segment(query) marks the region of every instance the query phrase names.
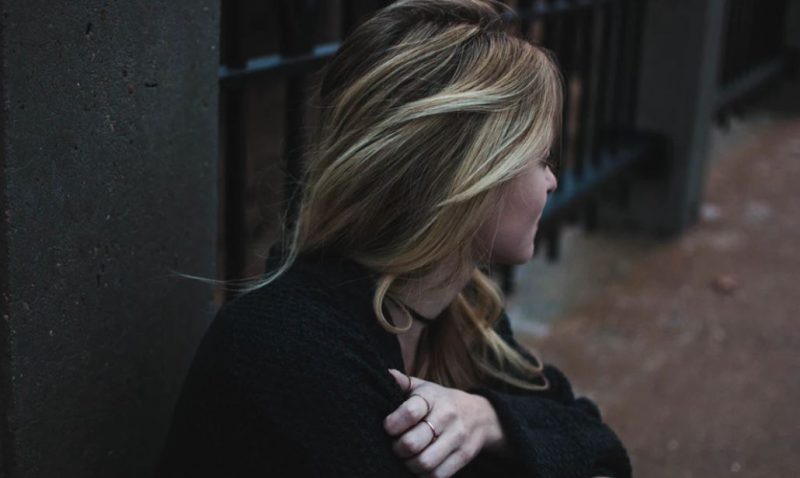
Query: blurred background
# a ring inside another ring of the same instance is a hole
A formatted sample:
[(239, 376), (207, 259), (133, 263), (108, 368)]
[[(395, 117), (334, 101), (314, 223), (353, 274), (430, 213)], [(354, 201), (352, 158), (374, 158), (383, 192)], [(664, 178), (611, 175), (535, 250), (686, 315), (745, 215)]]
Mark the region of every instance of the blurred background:
[[(306, 103), (312, 77), (353, 29), (387, 0), (103, 2), (99, 1), (1, 0), (0, 221), (0, 477), (149, 476), (189, 361), (215, 311), (230, 295), (200, 283), (173, 278), (172, 271), (230, 280), (262, 273), (269, 245), (280, 238), (282, 219), (292, 220), (305, 128), (314, 112)], [(793, 418), (794, 400), (800, 396), (800, 329), (793, 322), (800, 313), (800, 214), (800, 84), (797, 67), (800, 44), (800, 0), (510, 0), (518, 15), (508, 20), (531, 42), (556, 52), (567, 85), (558, 188), (542, 217), (534, 260), (525, 266), (493, 270), (508, 296), (508, 312), (519, 340), (565, 371), (578, 393), (593, 398), (630, 451), (636, 477), (795, 476), (800, 466), (800, 422)]]

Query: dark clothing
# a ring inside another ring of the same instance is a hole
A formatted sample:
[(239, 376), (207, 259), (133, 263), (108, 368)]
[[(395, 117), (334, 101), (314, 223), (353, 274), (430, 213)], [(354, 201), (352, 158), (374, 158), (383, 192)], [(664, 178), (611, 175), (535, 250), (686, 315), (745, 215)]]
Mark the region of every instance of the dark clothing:
[[(398, 339), (379, 325), (372, 311), (373, 273), (354, 262), (335, 256), (304, 255), (277, 281), (230, 301), (218, 313), (200, 345), (182, 389), (159, 466), (159, 476), (363, 477), (406, 478), (414, 476), (391, 448), (393, 439), (383, 430), (383, 419), (402, 404), (406, 397), (387, 369), (405, 370)], [(568, 381), (558, 369), (546, 363), (551, 389), (543, 392), (514, 391), (487, 385), (467, 391), (485, 396), (494, 406), (515, 458), (505, 460), (483, 452), (455, 476), (582, 478), (601, 475), (623, 478), (632, 476), (627, 452), (613, 431), (602, 422), (598, 409), (588, 398), (575, 398)], [(503, 339), (519, 349), (504, 313), (497, 329)], [(268, 262), (268, 269), (275, 268), (277, 253)]]

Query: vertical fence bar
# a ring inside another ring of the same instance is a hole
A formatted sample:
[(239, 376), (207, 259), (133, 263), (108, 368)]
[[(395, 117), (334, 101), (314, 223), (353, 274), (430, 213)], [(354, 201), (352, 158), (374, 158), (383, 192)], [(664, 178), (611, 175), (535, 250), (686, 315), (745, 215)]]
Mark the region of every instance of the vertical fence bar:
[(623, 0), (613, 0), (610, 4), (612, 8), (610, 19), (610, 27), (612, 36), (610, 45), (612, 54), (609, 60), (609, 87), (605, 98), (607, 105), (605, 109), (604, 130), (605, 144), (612, 153), (616, 153), (618, 144), (615, 137), (615, 133), (618, 127), (617, 123), (619, 110), (618, 106), (624, 91), (621, 87), (621, 75), (625, 73), (622, 64), (624, 57), (624, 43), (625, 39), (624, 20), (625, 13)]
[[(564, 25), (563, 16), (559, 14), (555, 14), (551, 12), (544, 19), (544, 35), (542, 45), (556, 54), (562, 71), (567, 78), (566, 68), (568, 60), (564, 55)], [(559, 164), (559, 170), (563, 169), (565, 159), (563, 150), (559, 147), (555, 153)], [(562, 0), (546, 0), (546, 6), (553, 10), (561, 4)], [(568, 85), (564, 85), (564, 101), (565, 109), (569, 102), (569, 92)], [(566, 114), (562, 115), (562, 138), (567, 126)]]
[(592, 132), (593, 102), (596, 98), (596, 52), (594, 47), (597, 43), (594, 39), (596, 25), (593, 23), (596, 17), (594, 7), (585, 9), (578, 14), (579, 27), (576, 33), (580, 47), (577, 59), (578, 73), (580, 84), (580, 104), (578, 112), (578, 127), (576, 132), (575, 161), (574, 165), (576, 178), (581, 178), (592, 153)]
[(352, 31), (355, 27), (356, 23), (356, 11), (355, 0), (341, 0), (341, 23), (340, 27), (342, 39), (346, 38)]
[(638, 97), (638, 75), (635, 73), (639, 70), (640, 64), (640, 60), (642, 36), (642, 23), (643, 9), (645, 2), (644, 0), (626, 0), (625, 5), (627, 22), (625, 27), (628, 39), (627, 43), (624, 73), (626, 89), (626, 99), (625, 106), (620, 119), (626, 131), (632, 129), (635, 118)]
[(722, 60), (720, 66), (719, 74), (720, 84), (726, 84), (731, 76), (732, 55), (734, 40), (732, 33), (733, 29), (732, 26), (735, 13), (732, 7), (732, 1), (729, 0), (724, 3), (723, 34), (723, 49)]
[[(523, 19), (519, 27), (520, 37), (524, 38), (529, 40), (529, 36), (531, 28), (531, 23), (530, 19)], [(532, 9), (534, 4), (534, 0), (519, 0), (517, 4), (517, 12), (527, 12)]]
[(601, 31), (598, 35), (600, 42), (597, 69), (598, 80), (596, 106), (592, 129), (593, 133), (592, 143), (595, 147), (592, 159), (595, 166), (600, 167), (605, 156), (600, 152), (606, 145), (606, 122), (607, 111), (611, 105), (610, 93), (613, 89), (613, 79), (612, 74), (615, 70), (612, 66), (615, 56), (613, 22), (614, 1), (599, 5), (596, 13), (599, 17), (598, 24)]
[[(586, 8), (576, 13), (576, 44), (577, 48), (575, 64), (576, 75), (579, 81), (579, 104), (575, 119), (576, 129), (574, 136), (574, 150), (573, 177), (578, 181), (585, 181), (588, 174), (586, 168), (591, 152), (587, 131), (591, 129), (590, 102), (595, 97), (593, 68), (595, 59), (593, 48), (593, 36), (595, 32), (593, 22), (594, 17), (592, 8)], [(597, 223), (597, 215), (594, 201), (589, 201), (583, 209), (584, 213), (584, 224), (587, 231), (595, 230)]]
[[(567, 154), (565, 166), (574, 174), (575, 166), (574, 136), (575, 132), (571, 129), (576, 113), (573, 109), (574, 96), (573, 85), (578, 70), (577, 55), (576, 49), (580, 47), (577, 34), (578, 18), (575, 10), (557, 13), (562, 17), (562, 36), (561, 55), (564, 64), (565, 98), (563, 121), (564, 132), (567, 145)], [(563, 7), (569, 6), (571, 2), (561, 1)]]
[[(546, 0), (544, 5), (549, 11), (544, 20), (544, 29), (543, 46), (554, 52), (558, 59), (560, 67), (564, 77), (564, 110), (562, 115), (561, 136), (561, 144), (554, 153), (559, 165), (557, 175), (560, 181), (564, 181), (565, 172), (569, 172), (569, 168), (567, 152), (568, 148), (569, 106), (571, 102), (570, 80), (572, 75), (573, 52), (572, 48), (574, 33), (569, 30), (568, 17), (561, 9), (568, 6), (568, 2), (564, 0)], [(547, 256), (548, 260), (554, 260), (558, 257), (559, 249), (559, 239), (561, 225), (559, 221), (555, 221), (542, 231), (546, 238), (547, 246)], [(564, 194), (562, 190), (556, 194)]]
[(616, 153), (619, 143), (618, 133), (622, 127), (624, 120), (623, 115), (627, 108), (628, 87), (626, 83), (627, 73), (628, 46), (631, 40), (628, 25), (627, 0), (616, 0), (614, 4), (615, 8), (615, 25), (614, 30), (618, 35), (614, 43), (616, 54), (613, 63), (614, 77), (611, 98), (613, 106), (608, 109), (609, 119), (607, 134), (611, 151)]
[(366, 14), (372, 13), (376, 8), (380, 8), (389, 4), (386, 0), (342, 0), (342, 38), (348, 36), (361, 22)]
[(588, 152), (592, 159), (587, 161), (587, 167), (594, 165), (600, 156), (598, 136), (600, 125), (600, 120), (603, 116), (603, 101), (602, 92), (606, 90), (607, 81), (609, 42), (607, 19), (607, 4), (599, 3), (592, 7), (592, 32), (591, 41), (593, 46), (591, 57), (591, 70), (592, 80), (590, 94), (590, 108), (586, 118), (587, 126), (585, 134)]
[[(247, 235), (244, 210), (244, 193), (246, 185), (246, 154), (245, 111), (244, 92), (241, 86), (230, 86), (221, 90), (222, 124), (224, 133), (223, 156), (220, 166), (224, 190), (221, 195), (224, 199), (224, 227), (221, 240), (224, 245), (224, 278), (228, 280), (238, 278), (244, 269), (246, 240)], [(241, 1), (231, 0), (222, 3), (221, 12), (221, 62), (229, 68), (242, 68), (245, 64), (243, 6)], [(229, 292), (225, 299), (230, 299), (233, 293)]]
[[(287, 211), (285, 216), (289, 226), (295, 221), (299, 200), (303, 166), (302, 164), (304, 139), (303, 130), (307, 84), (305, 72), (301, 74), (288, 76), (286, 80), (285, 140), (284, 158), (285, 176), (284, 194)], [(288, 58), (309, 54), (313, 51), (314, 36), (318, 23), (320, 6), (318, 1), (299, 2), (290, 0), (284, 0), (279, 3), (279, 12), (282, 26), (280, 48), (281, 55)]]
[(730, 74), (732, 78), (737, 76), (742, 70), (742, 65), (747, 63), (747, 53), (743, 28), (743, 14), (744, 10), (741, 7), (741, 1), (730, 0), (732, 11), (731, 33), (732, 35), (732, 48), (730, 60)]

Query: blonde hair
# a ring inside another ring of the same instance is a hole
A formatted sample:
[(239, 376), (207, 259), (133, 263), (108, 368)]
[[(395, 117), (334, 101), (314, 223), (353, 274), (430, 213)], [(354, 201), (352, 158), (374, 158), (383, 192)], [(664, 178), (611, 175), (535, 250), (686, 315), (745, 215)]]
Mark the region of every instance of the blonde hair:
[[(387, 331), (398, 334), (410, 329), (412, 317), (399, 300), (400, 285), (457, 261), (444, 281), (470, 276), (468, 283), (438, 319), (421, 336), (413, 375), (444, 385), (467, 390), (489, 377), (519, 388), (534, 390), (548, 388), (540, 359), (533, 364), (493, 331), (505, 301), (501, 290), (476, 264), (473, 237), (503, 196), (503, 185), (520, 173), (534, 158), (542, 158), (560, 132), (563, 79), (552, 53), (512, 34), (503, 16), (514, 11), (496, 0), (400, 0), (381, 10), (354, 30), (323, 70), (312, 102), (319, 114), (305, 152), (306, 168), (296, 220), (290, 229), (286, 256), (275, 272), (245, 286), (246, 292), (268, 285), (288, 269), (299, 254), (331, 250), (378, 273), (373, 305), (376, 318)], [(387, 298), (399, 306), (409, 323), (401, 328), (390, 324), (382, 310)], [(532, 383), (539, 376), (545, 385)]]

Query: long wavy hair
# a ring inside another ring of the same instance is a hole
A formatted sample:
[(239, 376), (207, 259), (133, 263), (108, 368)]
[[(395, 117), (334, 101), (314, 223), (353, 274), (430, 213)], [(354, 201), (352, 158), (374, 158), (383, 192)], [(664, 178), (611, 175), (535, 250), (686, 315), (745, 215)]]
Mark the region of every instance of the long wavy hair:
[[(373, 305), (376, 320), (388, 331), (399, 335), (410, 329), (413, 319), (400, 300), (405, 285), (446, 265), (449, 273), (444, 282), (468, 276), (469, 282), (433, 325), (423, 330), (412, 375), (450, 387), (468, 389), (488, 377), (521, 389), (536, 390), (548, 388), (541, 361), (528, 349), (532, 362), (500, 338), (494, 330), (505, 302), (501, 289), (477, 266), (474, 236), (493, 210), (502, 204), (506, 184), (535, 160), (542, 161), (561, 131), (563, 78), (552, 53), (517, 36), (512, 29), (513, 10), (497, 0), (400, 0), (386, 7), (360, 25), (345, 40), (317, 79), (312, 105), (319, 113), (310, 132), (296, 220), (287, 228), (286, 255), (277, 270), (243, 287), (248, 292), (269, 284), (290, 268), (298, 254), (331, 250), (378, 273)], [(393, 326), (384, 314), (383, 302), (390, 299), (408, 320), (404, 326)], [(539, 377), (545, 384), (533, 383)]]

